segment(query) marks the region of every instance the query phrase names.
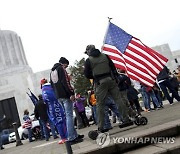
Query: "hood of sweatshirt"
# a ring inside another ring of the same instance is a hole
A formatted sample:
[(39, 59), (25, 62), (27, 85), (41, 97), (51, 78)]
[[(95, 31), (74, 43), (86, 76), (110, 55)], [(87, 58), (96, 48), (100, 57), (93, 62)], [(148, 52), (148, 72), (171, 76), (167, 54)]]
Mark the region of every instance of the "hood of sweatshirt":
[(55, 63), (51, 70), (54, 71), (57, 67), (61, 65), (60, 63), (56, 63), (56, 65)]

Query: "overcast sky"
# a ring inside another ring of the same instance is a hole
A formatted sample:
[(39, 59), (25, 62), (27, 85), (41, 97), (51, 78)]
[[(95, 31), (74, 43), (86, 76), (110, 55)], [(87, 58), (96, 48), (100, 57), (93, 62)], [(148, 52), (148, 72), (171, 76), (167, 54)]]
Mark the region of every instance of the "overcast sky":
[(88, 44), (95, 44), (97, 48), (101, 48), (107, 27), (108, 23), (108, 17), (112, 17), (111, 22), (120, 27), (130, 34), (142, 40), (142, 42), (150, 47), (167, 43), (168, 43), (172, 51), (180, 49), (180, 13), (179, 8), (180, 4), (180, 0), (0, 0), (0, 30), (11, 30), (17, 33), (21, 37), (27, 60), (34, 72), (42, 71), (51, 68), (55, 62), (58, 62), (59, 58), (63, 56), (69, 59), (71, 66), (77, 60), (87, 56), (84, 53), (85, 49)]

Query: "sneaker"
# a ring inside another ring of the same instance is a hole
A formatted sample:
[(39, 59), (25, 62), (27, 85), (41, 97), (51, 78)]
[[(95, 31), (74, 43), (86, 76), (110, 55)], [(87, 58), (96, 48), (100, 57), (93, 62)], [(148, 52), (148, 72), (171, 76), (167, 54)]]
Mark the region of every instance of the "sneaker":
[(161, 108), (162, 107), (157, 107), (156, 110), (160, 110)]
[(82, 139), (84, 138), (84, 135), (81, 135), (79, 133), (77, 138)]
[(58, 143), (58, 144), (62, 144), (66, 142), (68, 140), (66, 139), (61, 139)]
[(160, 108), (164, 108), (163, 105), (160, 105)]
[(173, 105), (174, 103), (175, 102), (171, 102), (170, 105)]
[(43, 140), (46, 138), (44, 137), (39, 138), (42, 140)]
[(82, 138), (78, 138), (77, 136), (77, 138), (71, 141), (68, 142), (72, 145), (75, 144), (76, 144), (84, 141), (83, 140)]
[(28, 142), (32, 142), (36, 140), (31, 140)]

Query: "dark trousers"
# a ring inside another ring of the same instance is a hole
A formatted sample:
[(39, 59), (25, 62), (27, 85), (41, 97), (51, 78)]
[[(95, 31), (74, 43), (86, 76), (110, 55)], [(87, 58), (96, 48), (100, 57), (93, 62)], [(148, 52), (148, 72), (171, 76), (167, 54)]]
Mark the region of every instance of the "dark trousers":
[[(165, 96), (171, 105), (173, 102), (173, 98), (174, 98), (178, 101), (180, 101), (180, 98), (177, 91), (175, 90), (171, 84), (170, 80), (168, 79), (164, 80), (163, 82), (159, 83), (161, 89)], [(172, 94), (172, 97), (170, 97), (168, 90), (169, 88), (169, 90)]]
[(82, 120), (83, 124), (85, 127), (88, 126), (89, 126), (89, 122), (86, 115), (85, 111), (81, 112), (79, 112), (79, 114)]
[(105, 121), (105, 100), (108, 94), (110, 94), (115, 102), (118, 108), (119, 112), (121, 115), (124, 122), (129, 121), (128, 110), (127, 106), (125, 104), (121, 103), (121, 98), (120, 94), (119, 89), (116, 82), (110, 77), (108, 77), (103, 79), (102, 79), (98, 82), (100, 83), (95, 83), (95, 91), (97, 102), (96, 107), (97, 105), (98, 122), (98, 126), (100, 130), (103, 130), (104, 125)]
[(130, 104), (133, 110), (134, 108), (134, 104), (136, 109), (138, 113), (138, 114), (142, 114), (140, 113), (141, 111), (141, 107), (139, 103), (139, 100), (137, 99), (131, 99), (133, 100), (129, 100)]

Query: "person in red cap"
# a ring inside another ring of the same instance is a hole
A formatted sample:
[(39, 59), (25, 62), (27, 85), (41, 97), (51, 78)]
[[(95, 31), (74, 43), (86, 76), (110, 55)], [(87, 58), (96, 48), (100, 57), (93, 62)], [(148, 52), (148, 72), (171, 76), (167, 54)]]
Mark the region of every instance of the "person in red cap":
[(41, 88), (42, 90), (42, 84), (43, 86), (46, 82), (47, 84), (47, 79), (43, 78), (40, 82)]
[(62, 104), (59, 103), (55, 96), (54, 91), (51, 86), (50, 83), (48, 83), (47, 79), (42, 79), (40, 83), (41, 83), (42, 95), (43, 101), (46, 103), (48, 116), (49, 118), (57, 129), (59, 134), (60, 134), (61, 138), (61, 141), (60, 139), (59, 144), (62, 144), (67, 141), (67, 134), (66, 119), (64, 109), (62, 105)]
[(51, 70), (50, 77), (50, 81), (51, 85), (54, 90), (56, 97), (61, 105), (62, 104), (63, 104), (65, 111), (67, 128), (68, 140), (71, 144), (77, 143), (83, 141), (84, 135), (79, 135), (74, 127), (73, 112), (73, 101), (75, 100), (74, 91), (70, 83), (70, 80), (66, 71), (67, 66), (68, 68), (69, 62), (66, 58), (62, 57), (61, 57), (59, 61), (59, 63), (54, 64), (53, 68)]

